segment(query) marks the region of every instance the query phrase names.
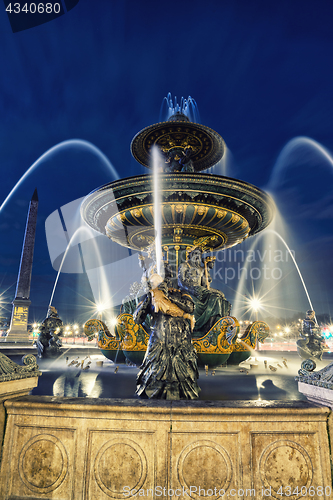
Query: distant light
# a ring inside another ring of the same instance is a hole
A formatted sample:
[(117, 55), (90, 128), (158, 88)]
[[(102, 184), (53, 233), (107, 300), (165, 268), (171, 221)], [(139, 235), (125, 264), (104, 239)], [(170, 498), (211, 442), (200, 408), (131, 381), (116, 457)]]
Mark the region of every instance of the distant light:
[(105, 304), (99, 303), (97, 304), (96, 305), (96, 309), (98, 313), (99, 313), (103, 312), (106, 308)]
[(291, 331), (289, 327), (287, 327), (284, 329), (285, 333), (290, 333), (290, 331)]
[(260, 309), (262, 304), (260, 299), (259, 299), (255, 297), (251, 298), (249, 302), (252, 309), (256, 312)]
[(115, 317), (113, 317), (110, 322), (112, 326), (115, 326), (117, 323), (117, 318)]

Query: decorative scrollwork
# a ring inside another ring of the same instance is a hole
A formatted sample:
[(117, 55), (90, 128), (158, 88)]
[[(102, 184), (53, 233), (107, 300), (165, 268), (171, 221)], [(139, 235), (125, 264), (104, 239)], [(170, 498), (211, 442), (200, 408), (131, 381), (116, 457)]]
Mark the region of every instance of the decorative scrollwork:
[(246, 350), (245, 344), (251, 348), (255, 348), (257, 338), (260, 343), (263, 343), (268, 336), (270, 331), (269, 327), (266, 322), (259, 321), (255, 321), (247, 327), (243, 335), (239, 339), (240, 342), (237, 342), (233, 347), (233, 352), (240, 352)]
[(88, 341), (92, 341), (95, 337), (97, 333), (98, 337), (98, 344), (99, 348), (109, 350), (118, 350), (120, 346), (120, 340), (115, 338), (110, 332), (106, 324), (102, 321), (98, 319), (91, 319), (86, 322), (84, 326), (84, 334), (88, 337)]
[(240, 326), (236, 318), (231, 316), (227, 316), (220, 319), (208, 332), (205, 336), (200, 339), (193, 339), (192, 342), (195, 348), (198, 353), (207, 353), (222, 354), (231, 353), (233, 345), (236, 341)]
[(18, 365), (4, 354), (0, 353), (0, 382), (8, 381), (13, 380), (27, 378), (41, 375), (41, 371), (38, 371), (38, 367), (35, 356), (31, 354), (27, 355), (22, 358), (25, 366)]
[(300, 377), (310, 377), (314, 379), (320, 378), (318, 377), (320, 376), (316, 373), (310, 373), (315, 370), (316, 366), (316, 365), (315, 361), (311, 359), (308, 359), (303, 361), (301, 365), (301, 369), (297, 372)]
[(312, 372), (316, 368), (316, 364), (314, 360), (310, 359), (306, 359), (308, 360), (303, 361), (300, 367), (308, 372)]
[(117, 323), (115, 329), (119, 337), (122, 341), (122, 349), (126, 351), (145, 351), (147, 348), (149, 338), (148, 334), (142, 326), (135, 323), (132, 315), (127, 313), (123, 313), (117, 317)]

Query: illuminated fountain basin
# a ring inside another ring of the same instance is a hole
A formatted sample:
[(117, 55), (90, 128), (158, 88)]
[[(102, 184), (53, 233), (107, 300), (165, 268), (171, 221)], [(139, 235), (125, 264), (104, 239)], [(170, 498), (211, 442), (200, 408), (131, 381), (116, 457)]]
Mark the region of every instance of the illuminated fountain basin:
[[(273, 203), (269, 195), (252, 185), (246, 182), (210, 174), (164, 173), (159, 175), (162, 195), (161, 207), (162, 223), (162, 244), (165, 251), (176, 251), (174, 246), (179, 246), (178, 251), (192, 245), (200, 238), (207, 238), (210, 252), (234, 246), (250, 236), (259, 233), (271, 222), (273, 215)], [(106, 184), (89, 194), (82, 203), (81, 212), (85, 221), (94, 229), (104, 234), (121, 245), (135, 250), (144, 251), (155, 239), (153, 208), (153, 179), (151, 175), (141, 175)]]

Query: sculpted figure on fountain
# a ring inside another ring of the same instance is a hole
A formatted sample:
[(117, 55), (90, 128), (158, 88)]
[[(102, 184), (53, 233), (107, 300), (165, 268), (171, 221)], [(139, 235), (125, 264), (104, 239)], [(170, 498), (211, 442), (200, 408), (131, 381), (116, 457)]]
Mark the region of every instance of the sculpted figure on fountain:
[(134, 321), (141, 325), (149, 314), (151, 318), (151, 332), (147, 349), (137, 380), (137, 396), (162, 399), (194, 399), (198, 397), (200, 389), (197, 383), (198, 373), (196, 352), (191, 340), (191, 331), (194, 325), (194, 318), (193, 314), (194, 306), (191, 297), (187, 294), (169, 287), (168, 281), (152, 271), (149, 276), (149, 285), (150, 289), (134, 314)]
[(178, 285), (181, 290), (190, 294), (194, 303), (195, 327), (192, 334), (195, 339), (201, 337), (206, 333), (223, 317), (230, 315), (231, 305), (227, 300), (222, 292), (218, 290), (209, 288), (212, 280), (209, 273), (209, 268), (213, 267), (215, 259), (211, 257), (206, 258), (204, 263), (202, 257), (202, 249), (198, 246), (190, 250), (187, 260), (179, 266), (178, 275)]
[(317, 324), (315, 320), (315, 311), (309, 309), (306, 313), (306, 318), (302, 322), (302, 327), (300, 333), (301, 338), (297, 342), (297, 349), (298, 353), (303, 359), (314, 358), (320, 360), (322, 360), (323, 351), (325, 342), (322, 334), (321, 329)]
[(182, 148), (178, 147), (174, 147), (168, 151), (165, 155), (165, 162), (164, 171), (171, 172), (195, 172), (193, 162), (190, 157), (193, 155), (193, 151), (191, 147)]
[(62, 335), (63, 326), (63, 322), (59, 317), (56, 308), (52, 306), (50, 306), (46, 317), (43, 321), (39, 335), (37, 341), (36, 341), (38, 353), (38, 358), (55, 357), (60, 356), (61, 352), (60, 347), (63, 345), (59, 337)]

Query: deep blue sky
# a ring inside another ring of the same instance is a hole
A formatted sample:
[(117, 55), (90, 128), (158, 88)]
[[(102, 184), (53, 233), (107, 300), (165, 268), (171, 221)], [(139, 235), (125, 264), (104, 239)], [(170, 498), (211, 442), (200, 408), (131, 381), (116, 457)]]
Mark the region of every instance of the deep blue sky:
[[(239, 0), (193, 1), (142, 1), (80, 0), (77, 6), (60, 18), (35, 28), (13, 34), (4, 7), (0, 12), (0, 117), (0, 158), (1, 172), (0, 197), (1, 203), (19, 179), (41, 154), (61, 141), (77, 138), (89, 141), (102, 150), (122, 177), (143, 173), (143, 168), (131, 157), (129, 146), (132, 138), (141, 128), (158, 121), (162, 99), (169, 92), (178, 97), (191, 95), (197, 102), (202, 123), (222, 134), (231, 153), (227, 174), (263, 187), (268, 184), (278, 157), (288, 141), (300, 136), (311, 138), (329, 151), (333, 152), (333, 5), (331, 1), (293, 0), (275, 2)], [(39, 194), (39, 216), (31, 292), (32, 314), (39, 320), (45, 315), (56, 274), (52, 267), (47, 249), (44, 226), (45, 220), (54, 210), (112, 179), (93, 156), (84, 151), (69, 150), (40, 165), (13, 195), (0, 215), (0, 284), (3, 291), (12, 285), (4, 295), (8, 303), (13, 299), (28, 203), (36, 186)], [(333, 168), (312, 146), (295, 147), (283, 163), (283, 172), (273, 187), (278, 206), (289, 228), (288, 243), (294, 250), (316, 311), (333, 313), (332, 204)], [(74, 307), (82, 299), (77, 295), (78, 277), (66, 274), (60, 277), (55, 303), (64, 319), (74, 319)], [(300, 288), (299, 296), (288, 312), (309, 308)], [(89, 288), (81, 277), (80, 293), (89, 296)], [(291, 273), (290, 280), (298, 283), (297, 275)], [(286, 290), (291, 285), (285, 280)]]

